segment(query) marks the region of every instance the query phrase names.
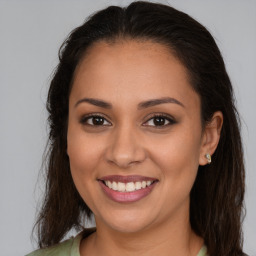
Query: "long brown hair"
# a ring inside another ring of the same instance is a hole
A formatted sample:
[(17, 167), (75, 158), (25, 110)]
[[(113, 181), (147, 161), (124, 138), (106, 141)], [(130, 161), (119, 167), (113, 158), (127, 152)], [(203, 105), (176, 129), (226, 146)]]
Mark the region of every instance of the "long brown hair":
[(69, 160), (66, 153), (67, 143), (67, 127), (69, 95), (72, 85), (72, 80), (76, 67), (81, 59), (85, 56), (88, 49), (94, 43), (101, 40), (112, 42), (122, 39), (147, 40), (162, 44), (168, 47), (184, 65), (188, 72), (191, 85), (200, 97), (202, 122), (204, 126), (211, 118), (214, 112), (221, 111), (224, 117), (224, 121), (219, 144), (212, 158), (212, 165), (199, 166), (197, 177), (191, 192), (190, 219), (192, 229), (203, 238), (211, 256), (234, 256), (243, 255), (242, 248), (242, 237), (241, 224), (243, 217), (244, 184), (245, 176), (239, 117), (234, 103), (233, 90), (220, 52), (213, 38), (206, 28), (186, 14), (166, 5), (139, 1), (131, 4), (125, 8), (111, 6), (92, 15), (84, 24), (73, 31), (62, 45), (59, 52), (59, 62), (51, 82), (47, 101), (48, 119), (50, 129), (46, 169), (46, 190), (44, 200), (35, 226), (38, 232), (38, 243), (40, 248), (46, 247), (58, 243), (72, 228), (83, 229), (84, 218), (90, 218), (91, 212), (76, 190), (70, 172)]

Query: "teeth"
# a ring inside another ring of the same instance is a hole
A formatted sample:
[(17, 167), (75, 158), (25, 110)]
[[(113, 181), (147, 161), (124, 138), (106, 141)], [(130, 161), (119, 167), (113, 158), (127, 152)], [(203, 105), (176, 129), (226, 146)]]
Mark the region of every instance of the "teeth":
[(136, 190), (135, 187), (135, 186), (134, 182), (130, 182), (126, 184), (126, 190), (127, 192), (131, 192)]
[(153, 183), (153, 181), (144, 181), (140, 182), (138, 181), (134, 183), (135, 182), (122, 183), (124, 182), (118, 182), (112, 181), (114, 182), (109, 181), (105, 181), (105, 185), (111, 189), (116, 190), (114, 191), (125, 192), (131, 192), (145, 188)]
[(112, 188), (112, 183), (110, 181), (106, 181), (106, 185), (110, 188)]
[[(125, 192), (126, 188), (126, 185), (124, 183), (118, 182), (118, 191), (123, 192)], [(111, 182), (110, 181), (110, 183), (111, 183)]]
[(151, 181), (147, 181), (146, 184), (148, 187), (152, 182)]
[(136, 190), (138, 190), (142, 188), (142, 183), (140, 182), (136, 182), (135, 185)]
[(113, 190), (118, 190), (118, 187), (116, 182), (113, 182), (111, 187), (112, 187)]

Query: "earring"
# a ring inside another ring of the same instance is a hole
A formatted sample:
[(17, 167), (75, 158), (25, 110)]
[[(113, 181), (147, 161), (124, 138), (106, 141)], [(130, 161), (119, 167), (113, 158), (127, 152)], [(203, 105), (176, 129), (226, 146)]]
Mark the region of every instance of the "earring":
[(211, 155), (207, 153), (205, 156), (208, 162), (209, 165), (211, 162)]

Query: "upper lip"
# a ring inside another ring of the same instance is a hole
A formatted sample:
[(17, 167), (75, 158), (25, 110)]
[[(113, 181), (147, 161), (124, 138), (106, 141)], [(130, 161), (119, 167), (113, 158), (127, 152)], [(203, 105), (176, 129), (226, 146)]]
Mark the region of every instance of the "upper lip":
[(114, 182), (112, 181), (125, 183), (132, 182), (136, 182), (141, 181), (139, 182), (146, 181), (158, 181), (158, 179), (151, 177), (142, 176), (138, 175), (131, 175), (127, 176), (115, 175), (108, 175), (110, 176), (106, 176), (99, 178), (98, 179), (98, 180), (105, 181), (109, 181)]

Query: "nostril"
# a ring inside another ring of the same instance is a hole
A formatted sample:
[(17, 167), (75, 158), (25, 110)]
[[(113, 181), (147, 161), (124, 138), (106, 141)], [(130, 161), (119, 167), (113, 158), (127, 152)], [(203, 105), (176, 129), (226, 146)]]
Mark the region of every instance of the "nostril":
[(108, 147), (106, 151), (106, 158), (109, 163), (114, 164), (122, 168), (127, 168), (132, 165), (140, 163), (146, 158), (146, 153), (144, 152), (144, 148), (140, 145), (139, 140), (139, 139), (135, 133), (127, 130), (131, 128), (127, 125), (119, 128), (117, 132), (114, 136), (112, 141), (113, 142), (108, 145)]

